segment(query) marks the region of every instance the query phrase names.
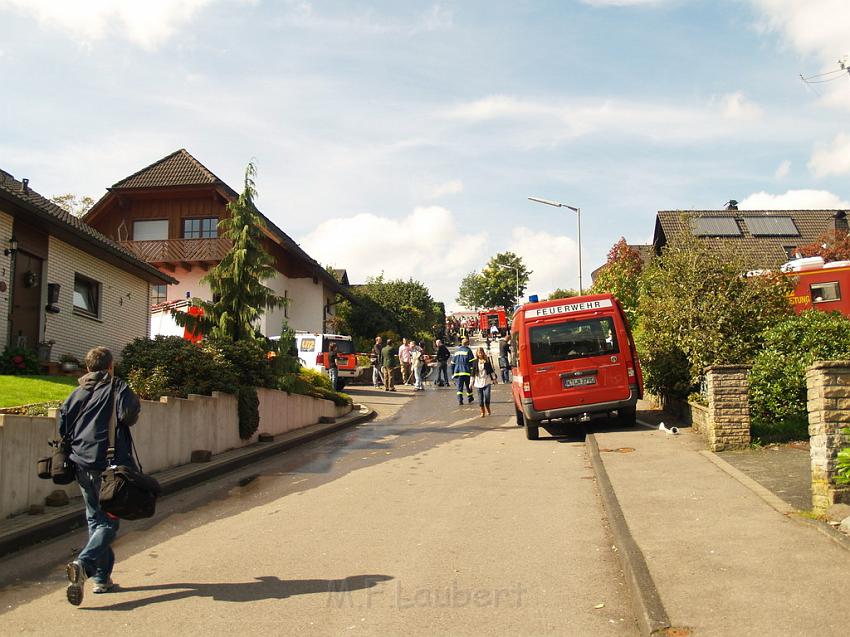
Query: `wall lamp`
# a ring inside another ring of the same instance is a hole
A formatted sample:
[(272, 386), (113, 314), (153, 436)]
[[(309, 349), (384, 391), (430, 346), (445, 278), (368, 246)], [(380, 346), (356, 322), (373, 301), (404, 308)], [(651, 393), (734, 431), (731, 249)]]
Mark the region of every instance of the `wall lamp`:
[(12, 255), (18, 251), (18, 242), (14, 235), (13, 235), (9, 241), (9, 247), (4, 250), (4, 256)]

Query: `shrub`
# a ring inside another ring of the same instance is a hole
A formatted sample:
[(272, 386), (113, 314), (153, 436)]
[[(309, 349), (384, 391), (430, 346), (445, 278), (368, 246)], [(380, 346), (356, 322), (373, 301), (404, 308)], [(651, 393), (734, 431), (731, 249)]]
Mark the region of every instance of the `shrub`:
[(158, 366), (150, 370), (141, 369), (137, 368), (131, 369), (127, 375), (126, 380), (131, 389), (142, 399), (151, 400), (156, 400), (160, 397), (169, 394), (168, 377), (167, 373), (163, 367)]
[(805, 368), (817, 360), (850, 359), (850, 320), (837, 313), (826, 313), (815, 310), (810, 310), (798, 315), (794, 315), (763, 332), (764, 348), (754, 359), (750, 380), (750, 406), (753, 422), (767, 428), (787, 420), (805, 421), (807, 417)]
[(255, 388), (250, 386), (240, 386), (237, 391), (237, 402), (239, 429), (240, 438), (245, 439), (249, 439), (257, 430), (259, 426), (259, 399)]
[[(837, 474), (836, 483), (843, 485), (850, 485), (850, 447), (846, 447), (839, 451), (836, 460), (836, 468)], [(845, 438), (850, 438), (850, 428), (843, 428), (841, 431)]]
[(259, 387), (273, 388), (276, 384), (275, 364), (273, 359), (267, 356), (268, 350), (264, 341), (252, 339), (234, 342), (224, 339), (210, 339), (201, 343), (202, 348), (215, 358), (220, 356), (225, 365), (229, 365), (238, 376), (238, 384)]
[(314, 387), (324, 388), (332, 391), (333, 389), (331, 382), (330, 377), (316, 370), (308, 368), (301, 368), (299, 374), (305, 381)]
[(33, 350), (22, 348), (7, 346), (0, 356), (0, 373), (4, 374), (25, 375), (31, 375), (38, 374), (40, 369), (37, 353)]

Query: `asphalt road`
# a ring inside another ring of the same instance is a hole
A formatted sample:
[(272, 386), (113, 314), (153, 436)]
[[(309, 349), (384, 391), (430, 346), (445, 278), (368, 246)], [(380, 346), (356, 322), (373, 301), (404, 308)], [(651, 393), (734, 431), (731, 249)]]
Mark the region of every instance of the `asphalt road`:
[(378, 410), (378, 418), (163, 499), (156, 519), (124, 524), (116, 546), (115, 593), (94, 596), (89, 585), (82, 606), (74, 608), (65, 601), (64, 564), (86, 540), (81, 531), (0, 560), (0, 634), (81, 634), (91, 632), (127, 635), (203, 634), (322, 635), (634, 635), (636, 629), (581, 436), (527, 441), (515, 423), (507, 386), (496, 386), (492, 417), (480, 419), (477, 405), (457, 407), (453, 390), (432, 388), (414, 395), (407, 387), (394, 394), (352, 387), (351, 394)]

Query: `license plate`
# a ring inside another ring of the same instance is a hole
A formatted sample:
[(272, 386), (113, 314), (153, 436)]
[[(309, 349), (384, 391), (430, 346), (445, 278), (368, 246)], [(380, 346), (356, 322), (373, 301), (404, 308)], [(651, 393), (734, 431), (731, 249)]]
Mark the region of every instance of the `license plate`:
[(569, 388), (590, 385), (596, 384), (596, 376), (583, 376), (579, 377), (568, 377), (563, 379), (563, 388)]

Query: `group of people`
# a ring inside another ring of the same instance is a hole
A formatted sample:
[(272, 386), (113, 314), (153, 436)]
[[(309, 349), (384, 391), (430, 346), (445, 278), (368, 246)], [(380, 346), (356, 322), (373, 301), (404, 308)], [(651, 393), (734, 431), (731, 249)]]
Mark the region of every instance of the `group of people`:
[[(387, 391), (395, 391), (395, 385), (393, 375), (395, 369), (400, 368), (402, 385), (412, 384), (415, 391), (424, 391), (424, 379), (427, 374), (426, 369), (430, 364), (432, 357), (425, 352), (424, 344), (404, 338), (397, 349), (390, 338), (384, 343), (382, 337), (377, 336), (371, 354), (371, 358), (373, 366), (373, 385), (377, 388), (382, 387)], [(440, 387), (449, 384), (447, 368), (447, 363), (450, 356), (449, 349), (438, 339), (435, 343), (436, 352), (433, 357), (437, 363), (438, 377), (436, 383)]]

